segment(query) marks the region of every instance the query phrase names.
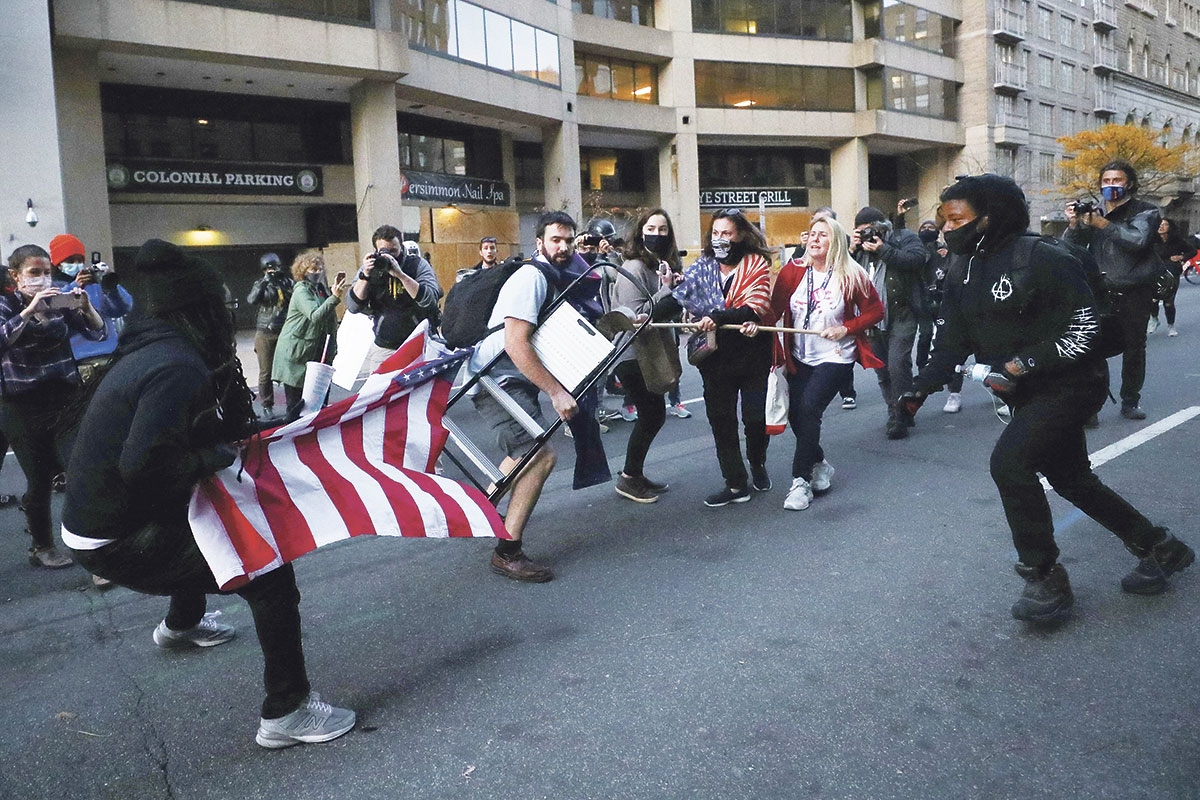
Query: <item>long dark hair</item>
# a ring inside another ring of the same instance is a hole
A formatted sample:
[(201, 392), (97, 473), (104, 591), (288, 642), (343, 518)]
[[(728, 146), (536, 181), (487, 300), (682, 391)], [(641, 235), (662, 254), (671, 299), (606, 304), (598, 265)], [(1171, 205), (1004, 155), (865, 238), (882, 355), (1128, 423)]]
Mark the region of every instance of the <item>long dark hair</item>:
[[(653, 208), (640, 215), (635, 223), (634, 230), (622, 254), (626, 260), (638, 260), (650, 268), (656, 267), (659, 261), (666, 261), (671, 267), (673, 271), (680, 271), (681, 267), (674, 225), (667, 211), (662, 208)], [(643, 230), (649, 219), (657, 215), (663, 216), (667, 222), (669, 243), (665, 257), (651, 251), (646, 247)]]
[(712, 216), (706, 232), (703, 251), (706, 256), (714, 257), (711, 242), (713, 224), (720, 219), (731, 219), (741, 235), (740, 243), (744, 248), (747, 254), (753, 253), (761, 256), (771, 262), (775, 254), (768, 246), (762, 233), (757, 226), (750, 222), (740, 210), (735, 208), (730, 208), (717, 211)]

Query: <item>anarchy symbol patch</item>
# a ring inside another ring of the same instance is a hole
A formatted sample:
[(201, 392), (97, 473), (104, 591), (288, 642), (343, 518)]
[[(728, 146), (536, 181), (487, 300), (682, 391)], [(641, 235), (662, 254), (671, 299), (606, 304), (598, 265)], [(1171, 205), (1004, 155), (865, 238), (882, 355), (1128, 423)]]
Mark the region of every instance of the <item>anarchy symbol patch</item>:
[(1013, 292), (1012, 284), (1007, 276), (1002, 276), (992, 287), (991, 292), (993, 297), (997, 302), (1001, 302), (1009, 298)]

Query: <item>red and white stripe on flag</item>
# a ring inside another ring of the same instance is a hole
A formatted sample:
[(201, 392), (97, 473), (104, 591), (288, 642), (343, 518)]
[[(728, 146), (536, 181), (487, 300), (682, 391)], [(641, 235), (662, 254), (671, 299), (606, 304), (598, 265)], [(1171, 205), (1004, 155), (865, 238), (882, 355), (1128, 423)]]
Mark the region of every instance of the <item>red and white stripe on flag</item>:
[(231, 590), (324, 544), (361, 535), (420, 537), (509, 537), (496, 510), (479, 490), (431, 473), (448, 436), (442, 424), (454, 371), (406, 386), (403, 378), (446, 352), (427, 336), (425, 324), (365, 382), (359, 393), (251, 441), (243, 461), (199, 482), (190, 502), (189, 521), (199, 547), (223, 590)]

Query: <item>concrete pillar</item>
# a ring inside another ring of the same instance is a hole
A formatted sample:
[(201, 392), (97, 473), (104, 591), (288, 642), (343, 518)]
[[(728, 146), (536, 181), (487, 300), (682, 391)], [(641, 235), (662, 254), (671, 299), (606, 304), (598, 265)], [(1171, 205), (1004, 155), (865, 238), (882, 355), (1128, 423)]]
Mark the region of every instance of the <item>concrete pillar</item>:
[(407, 232), (402, 202), (395, 87), (394, 82), (364, 80), (351, 90), (351, 112), (355, 194), (359, 240), (364, 253), (374, 249), (370, 238), (375, 229), (384, 224), (391, 224)]
[(658, 160), (661, 201), (663, 207), (668, 211), (675, 226), (675, 233), (678, 245), (693, 255), (698, 252), (704, 222), (699, 207), (698, 145), (696, 133), (679, 133), (669, 142), (660, 148)]
[(922, 208), (932, 208), (937, 206), (938, 198), (943, 188), (952, 183), (954, 175), (953, 167), (957, 151), (945, 149), (936, 150), (928, 157), (923, 157), (920, 171), (918, 176), (919, 186), (919, 194)]
[[(0, 94), (0, 215), (0, 257), (6, 258), (17, 246), (32, 243), (46, 247), (52, 237), (66, 228), (63, 204), (63, 177), (58, 144), (59, 138), (50, 34), (49, 5), (43, 0), (5, 0), (4, 22), (0, 27), (0, 75), (4, 75), (4, 87)], [(32, 199), (39, 222), (35, 229), (26, 224), (26, 199)], [(99, 138), (99, 118), (91, 121), (93, 135)]]
[(102, 116), (96, 52), (90, 51), (60, 49), (53, 55), (59, 129), (59, 148), (64, 180), (66, 231), (78, 237), (89, 251), (99, 251), (103, 260), (111, 262), (113, 242), (103, 137), (96, 134)]
[(545, 207), (549, 210), (565, 210), (582, 226), (582, 186), (580, 170), (579, 136), (578, 123), (571, 119), (543, 129), (543, 157), (545, 180)]
[(856, 137), (834, 147), (831, 153), (831, 205), (846, 228), (852, 227), (854, 217), (860, 208), (868, 205), (868, 151), (866, 142), (861, 138)]

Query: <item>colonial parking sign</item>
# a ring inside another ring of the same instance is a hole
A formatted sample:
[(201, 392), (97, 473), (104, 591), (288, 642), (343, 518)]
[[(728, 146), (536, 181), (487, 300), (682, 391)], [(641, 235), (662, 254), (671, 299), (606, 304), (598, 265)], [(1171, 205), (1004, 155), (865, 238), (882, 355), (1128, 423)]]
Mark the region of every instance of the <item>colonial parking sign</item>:
[(323, 196), (323, 176), (321, 166), (280, 165), (242, 162), (194, 162), (151, 159), (125, 159), (108, 163), (106, 171), (109, 192), (143, 193), (283, 195)]

